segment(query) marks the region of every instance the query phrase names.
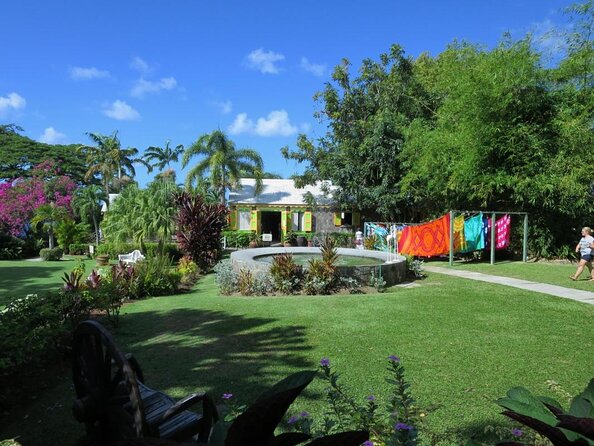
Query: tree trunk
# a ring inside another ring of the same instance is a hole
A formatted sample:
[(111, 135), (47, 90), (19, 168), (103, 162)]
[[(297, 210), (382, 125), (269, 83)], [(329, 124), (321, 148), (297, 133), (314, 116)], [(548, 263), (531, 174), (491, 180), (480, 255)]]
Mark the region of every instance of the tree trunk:
[(53, 230), (50, 228), (48, 231), (49, 238), (48, 243), (49, 241), (49, 248), (52, 249), (54, 248), (54, 239)]
[(225, 181), (226, 177), (224, 168), (223, 167), (221, 175), (222, 179), (221, 177), (220, 196), (221, 204), (225, 205), (226, 204), (225, 197)]
[(97, 247), (99, 244), (99, 230), (96, 215), (94, 214), (92, 214), (92, 218), (94, 226), (95, 236)]

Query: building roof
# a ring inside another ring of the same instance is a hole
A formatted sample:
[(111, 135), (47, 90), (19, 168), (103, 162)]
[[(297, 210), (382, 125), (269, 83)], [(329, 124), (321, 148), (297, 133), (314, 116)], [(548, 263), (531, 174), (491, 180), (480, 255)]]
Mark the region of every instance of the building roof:
[[(333, 203), (331, 191), (333, 187), (329, 181), (319, 182), (314, 186), (307, 186), (303, 188), (296, 188), (292, 179), (263, 179), (263, 188), (261, 194), (256, 196), (254, 192), (255, 184), (255, 179), (241, 178), (242, 190), (230, 190), (228, 204), (273, 205), (280, 205), (284, 206), (295, 205), (305, 205), (304, 196), (308, 191), (313, 195), (318, 205), (330, 205)], [(324, 189), (330, 190), (330, 194), (324, 194)]]

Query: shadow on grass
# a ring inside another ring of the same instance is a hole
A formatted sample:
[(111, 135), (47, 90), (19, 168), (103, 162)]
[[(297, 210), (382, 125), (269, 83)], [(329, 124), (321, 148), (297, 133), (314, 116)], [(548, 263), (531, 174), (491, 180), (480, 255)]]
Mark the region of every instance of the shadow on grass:
[(178, 309), (168, 312), (143, 312), (123, 315), (119, 330), (114, 333), (123, 350), (134, 353), (144, 370), (148, 385), (171, 391), (205, 389), (217, 398), (223, 393), (236, 393), (245, 402), (252, 401), (273, 383), (285, 377), (288, 372), (315, 367), (303, 354), (312, 348), (307, 344), (304, 326), (280, 326), (275, 319), (237, 315), (221, 311), (186, 309)]
[[(110, 329), (122, 351), (133, 353), (142, 367), (149, 386), (169, 393), (177, 399), (197, 390), (210, 392), (217, 404), (221, 403), (221, 394), (232, 392), (241, 403), (251, 403), (261, 393), (274, 383), (295, 370), (316, 368), (303, 354), (311, 348), (306, 341), (305, 326), (279, 326), (279, 321), (271, 318), (247, 317), (222, 311), (182, 309), (160, 312), (150, 311), (122, 315), (118, 330)], [(80, 436), (84, 433), (84, 427), (74, 421), (70, 409), (74, 397), (70, 376), (64, 376), (59, 385), (39, 395), (34, 403), (11, 410), (11, 424), (0, 430), (0, 438), (19, 437), (22, 444), (28, 446), (55, 444), (71, 445), (84, 443)]]
[[(26, 265), (10, 266), (4, 265), (0, 261), (0, 305), (6, 304), (10, 297), (22, 297), (28, 294), (38, 293), (43, 293), (54, 290), (62, 281), (57, 277), (55, 283), (48, 283), (47, 278), (54, 276), (58, 277), (58, 274), (66, 268), (62, 263), (50, 266), (45, 264), (41, 265)], [(40, 281), (45, 283), (39, 283)]]

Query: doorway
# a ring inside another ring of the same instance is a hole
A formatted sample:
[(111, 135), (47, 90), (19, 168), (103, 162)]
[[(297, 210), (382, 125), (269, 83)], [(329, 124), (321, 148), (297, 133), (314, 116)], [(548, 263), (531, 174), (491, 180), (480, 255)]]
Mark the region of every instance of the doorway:
[(262, 211), (261, 214), (261, 233), (271, 233), (273, 242), (277, 243), (281, 241), (281, 211)]

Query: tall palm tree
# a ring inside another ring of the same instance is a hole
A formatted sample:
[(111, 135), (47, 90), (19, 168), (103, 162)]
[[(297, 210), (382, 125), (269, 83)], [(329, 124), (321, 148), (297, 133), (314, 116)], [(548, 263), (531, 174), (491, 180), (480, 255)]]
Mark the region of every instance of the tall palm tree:
[(208, 173), (210, 177), (210, 183), (217, 190), (220, 202), (225, 204), (225, 194), (227, 188), (240, 188), (241, 172), (252, 173), (256, 180), (256, 193), (262, 188), (263, 161), (257, 151), (250, 149), (236, 149), (234, 142), (227, 137), (221, 130), (216, 130), (211, 133), (203, 135), (184, 152), (182, 163), (183, 167), (187, 166), (191, 158), (196, 155), (204, 155), (203, 159), (188, 172), (186, 179), (186, 188), (191, 188), (192, 183), (203, 177)]
[(39, 206), (36, 210), (34, 216), (31, 220), (31, 224), (35, 227), (42, 223), (43, 223), (43, 230), (48, 233), (49, 248), (53, 249), (55, 245), (54, 237), (55, 227), (62, 221), (66, 220), (68, 217), (68, 211), (63, 207), (58, 206), (52, 202), (50, 203)]
[[(184, 150), (184, 146), (180, 144), (174, 148), (170, 146), (170, 141), (167, 140), (164, 148), (151, 146), (146, 149), (144, 155), (144, 160), (149, 163), (152, 161), (156, 161), (150, 166), (153, 168), (158, 168), (161, 177), (171, 177), (175, 178), (175, 172), (170, 167), (171, 162), (177, 162), (180, 154), (182, 154)], [(166, 166), (168, 169), (163, 172)]]
[(88, 169), (85, 175), (85, 179), (89, 180), (96, 175), (100, 175), (105, 194), (109, 196), (111, 185), (121, 186), (135, 176), (135, 171), (134, 164), (139, 163), (143, 164), (150, 168), (144, 160), (138, 156), (138, 149), (134, 148), (122, 148), (116, 131), (111, 135), (107, 136), (99, 133), (86, 133), (89, 137), (97, 146), (79, 146), (78, 151), (85, 156), (88, 165)]
[(78, 215), (88, 217), (93, 221), (96, 243), (99, 244), (99, 220), (101, 216), (101, 199), (107, 202), (108, 198), (103, 193), (100, 187), (96, 185), (92, 185), (78, 189), (72, 203), (74, 209), (77, 211)]

